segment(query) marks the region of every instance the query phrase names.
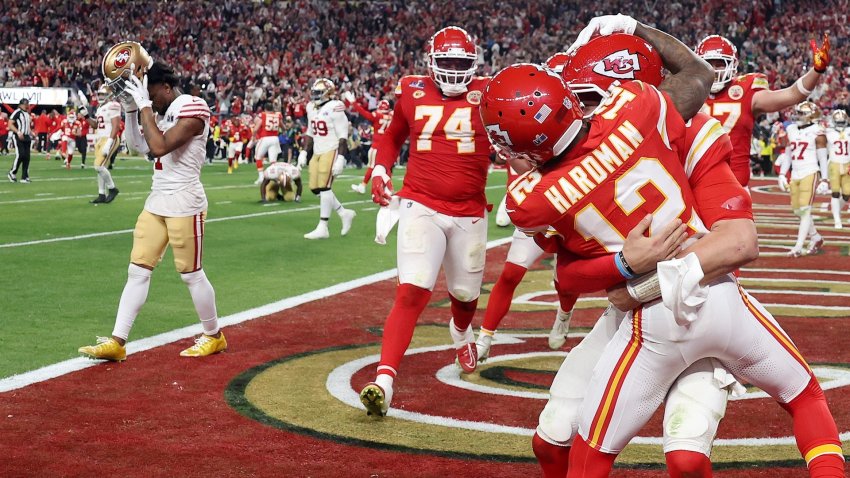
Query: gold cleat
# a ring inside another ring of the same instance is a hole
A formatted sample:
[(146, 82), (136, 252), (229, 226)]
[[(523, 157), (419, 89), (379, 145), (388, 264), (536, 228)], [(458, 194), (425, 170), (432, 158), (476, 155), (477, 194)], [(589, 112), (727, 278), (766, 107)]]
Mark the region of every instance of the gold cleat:
[(99, 359), (120, 362), (126, 360), (126, 348), (111, 337), (97, 337), (97, 345), (79, 347), (78, 352), (92, 359)]
[(224, 351), (227, 349), (227, 342), (223, 333), (222, 332), (218, 338), (206, 335), (202, 335), (195, 339), (195, 344), (181, 352), (179, 356), (190, 357), (201, 357), (210, 355)]
[(380, 386), (373, 382), (366, 385), (360, 393), (360, 400), (367, 410), (367, 415), (370, 416), (382, 417), (386, 415), (389, 405), (386, 400), (386, 396), (384, 390)]

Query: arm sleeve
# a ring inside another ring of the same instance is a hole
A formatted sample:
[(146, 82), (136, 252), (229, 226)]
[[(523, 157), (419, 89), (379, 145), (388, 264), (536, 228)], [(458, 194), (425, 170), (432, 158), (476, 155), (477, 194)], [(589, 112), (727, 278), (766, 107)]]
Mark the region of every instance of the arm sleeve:
[(626, 280), (616, 267), (614, 260), (614, 253), (590, 259), (582, 259), (570, 252), (563, 249), (558, 250), (556, 274), (559, 289), (575, 294), (590, 293), (607, 289)]
[(126, 120), (125, 137), (131, 148), (143, 154), (149, 153), (150, 149), (142, 134), (138, 121), (137, 113), (134, 112), (127, 115)]
[(691, 182), (698, 215), (709, 229), (718, 221), (733, 219), (753, 219), (751, 196), (737, 180), (732, 172), (731, 168), (727, 162), (716, 162), (713, 166), (701, 172), (698, 178), (691, 178)]
[(828, 166), (827, 168), (828, 160), (828, 152), (827, 148), (816, 148), (816, 154), (819, 166), (820, 173), (821, 175), (821, 179), (825, 179), (828, 178)]
[(376, 161), (376, 165), (381, 165), (385, 167), (387, 171), (391, 171), (392, 167), (399, 155), (403, 144), (409, 135), (409, 126), (404, 110), (402, 98), (398, 96), (394, 109), (393, 117), (385, 133), (385, 139), (381, 146), (377, 151)]
[(376, 120), (376, 116), (361, 105), (359, 101), (354, 101), (353, 105), (356, 112), (365, 119), (374, 124)]

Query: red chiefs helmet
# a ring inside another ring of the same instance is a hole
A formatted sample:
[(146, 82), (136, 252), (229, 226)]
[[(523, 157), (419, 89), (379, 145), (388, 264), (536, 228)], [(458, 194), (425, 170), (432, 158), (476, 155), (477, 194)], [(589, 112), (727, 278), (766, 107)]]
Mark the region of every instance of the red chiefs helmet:
[(736, 74), (738, 65), (737, 48), (727, 39), (718, 35), (712, 35), (707, 37), (700, 42), (695, 50), (696, 54), (711, 64), (715, 71), (715, 80), (711, 88), (711, 93), (718, 93), (731, 81)]
[(382, 100), (378, 102), (377, 107), (377, 111), (381, 113), (388, 113), (390, 110), (390, 105), (389, 101), (386, 100)]
[(547, 67), (560, 74), (563, 70), (564, 67), (568, 62), (571, 55), (565, 52), (558, 52), (548, 58), (545, 63)]
[(476, 69), (477, 52), (476, 47), (470, 35), (464, 30), (458, 27), (452, 26), (441, 29), (432, 36), (429, 42), (428, 53), (428, 63), (430, 75), (443, 93), (448, 96), (457, 96), (467, 91), (467, 85), (471, 82)]
[(503, 69), (492, 78), (485, 89), (481, 98), (480, 113), (491, 143), (508, 154), (527, 156), (534, 163), (541, 164), (563, 153), (576, 137), (582, 126), (582, 111), (578, 100), (561, 77), (549, 69), (535, 64), (520, 63)]
[(609, 96), (608, 89), (616, 82), (638, 80), (658, 87), (663, 79), (663, 61), (655, 49), (643, 39), (633, 35), (619, 33), (605, 36), (597, 36), (576, 50), (569, 59), (562, 72), (563, 77), (571, 89), (589, 108), (585, 110), (586, 116), (591, 116), (601, 102)]

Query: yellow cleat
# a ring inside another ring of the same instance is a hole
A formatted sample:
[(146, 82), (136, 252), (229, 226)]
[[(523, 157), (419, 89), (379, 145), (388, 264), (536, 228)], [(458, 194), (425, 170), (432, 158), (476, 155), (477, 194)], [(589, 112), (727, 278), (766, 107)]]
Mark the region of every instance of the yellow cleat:
[(79, 347), (78, 352), (92, 359), (100, 359), (120, 362), (126, 360), (126, 350), (124, 346), (120, 344), (114, 339), (110, 337), (97, 337), (97, 345)]
[(189, 357), (201, 357), (210, 355), (224, 351), (227, 349), (227, 342), (223, 333), (222, 332), (218, 338), (206, 335), (202, 335), (196, 339), (194, 345), (184, 350), (180, 354), (180, 356)]
[(368, 416), (384, 417), (389, 409), (389, 403), (386, 399), (386, 395), (382, 387), (373, 382), (366, 385), (360, 393), (360, 400), (366, 409)]
[(235, 162), (234, 163), (234, 169), (238, 169), (239, 165), (239, 162), (237, 161)]
[(227, 172), (227, 174), (231, 174), (233, 173), (233, 169), (232, 167), (228, 167)]

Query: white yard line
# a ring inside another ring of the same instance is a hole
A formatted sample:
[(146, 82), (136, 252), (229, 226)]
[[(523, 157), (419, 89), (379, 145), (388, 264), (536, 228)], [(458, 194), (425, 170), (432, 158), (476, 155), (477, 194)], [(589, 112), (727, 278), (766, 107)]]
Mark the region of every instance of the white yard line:
[[(231, 326), (292, 308), (310, 302), (346, 292), (357, 288), (393, 278), (398, 274), (396, 268), (349, 281), (281, 300), (219, 319), (219, 324), (223, 327)], [(78, 357), (43, 367), (39, 369), (0, 379), (0, 393), (11, 391), (97, 365), (102, 362)], [(201, 324), (196, 324), (127, 343), (127, 356), (202, 334)], [(488, 249), (509, 243), (511, 236), (486, 243)]]

